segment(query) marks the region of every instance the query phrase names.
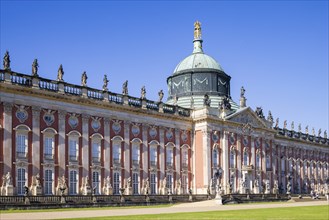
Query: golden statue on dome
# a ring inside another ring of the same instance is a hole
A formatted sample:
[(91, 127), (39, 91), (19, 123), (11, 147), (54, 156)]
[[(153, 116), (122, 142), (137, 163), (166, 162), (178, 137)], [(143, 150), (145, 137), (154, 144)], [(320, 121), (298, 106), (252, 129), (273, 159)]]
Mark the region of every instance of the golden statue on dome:
[(198, 21), (197, 20), (194, 24), (194, 39), (201, 39), (201, 23)]

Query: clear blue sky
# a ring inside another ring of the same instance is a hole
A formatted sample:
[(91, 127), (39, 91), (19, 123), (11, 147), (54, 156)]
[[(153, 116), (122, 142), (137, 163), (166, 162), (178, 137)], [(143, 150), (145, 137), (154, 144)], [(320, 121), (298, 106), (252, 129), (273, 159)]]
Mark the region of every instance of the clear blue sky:
[(157, 101), (157, 92), (161, 89), (167, 91), (166, 78), (171, 75), (176, 65), (192, 52), (193, 24), (196, 19), (202, 22), (203, 51), (217, 60), (227, 74), (231, 76), (231, 93), (234, 100), (239, 101), (240, 86), (244, 86), (246, 90), (247, 105), (253, 108), (262, 106), (266, 115), (270, 109), (275, 118), (280, 117), (280, 127), (287, 119), (289, 129), (291, 121), (295, 121), (295, 129), (300, 122), (303, 128), (307, 125), (316, 129), (328, 130), (328, 1), (181, 1), (177, 2), (169, 1), (152, 2), (148, 1), (7, 1), (1, 0), (1, 38), (0, 46), (1, 58), (8, 49), (11, 56), (11, 66), (14, 71), (30, 74), (32, 61), (37, 58), (39, 62), (39, 76), (56, 79), (58, 66), (62, 63), (65, 71), (64, 80), (79, 85), (82, 72), (87, 70), (88, 86), (101, 89), (103, 75), (108, 74), (110, 91), (121, 93), (122, 82), (129, 79), (129, 95), (139, 97), (141, 86), (146, 85), (147, 98)]

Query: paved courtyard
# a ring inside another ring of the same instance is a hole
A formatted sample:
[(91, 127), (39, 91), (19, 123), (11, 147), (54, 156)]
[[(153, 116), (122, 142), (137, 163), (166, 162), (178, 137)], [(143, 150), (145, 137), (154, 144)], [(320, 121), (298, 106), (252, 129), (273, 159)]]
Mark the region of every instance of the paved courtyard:
[(76, 218), (88, 217), (117, 216), (140, 215), (151, 214), (175, 213), (190, 212), (222, 211), (231, 210), (255, 209), (268, 208), (296, 207), (318, 205), (329, 205), (329, 202), (323, 200), (319, 201), (297, 202), (290, 202), (258, 204), (225, 205), (217, 205), (213, 199), (208, 201), (191, 203), (181, 204), (175, 205), (171, 207), (151, 208), (143, 208), (121, 209), (97, 210), (66, 211), (53, 212), (49, 212), (15, 213), (6, 213), (4, 214), (0, 212), (0, 220), (9, 220), (16, 219), (14, 220), (31, 219), (35, 220), (48, 219), (53, 219)]

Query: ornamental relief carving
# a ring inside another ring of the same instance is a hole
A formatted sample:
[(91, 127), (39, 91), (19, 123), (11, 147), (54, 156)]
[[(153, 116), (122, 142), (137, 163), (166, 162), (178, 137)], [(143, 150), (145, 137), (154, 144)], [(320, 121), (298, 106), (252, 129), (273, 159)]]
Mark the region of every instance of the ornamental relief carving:
[(121, 121), (115, 119), (111, 121), (114, 122), (112, 124), (112, 128), (115, 134), (119, 134), (122, 128), (121, 125)]
[(20, 123), (24, 123), (28, 118), (28, 114), (26, 110), (28, 110), (29, 107), (27, 107), (23, 105), (17, 106), (19, 105), (15, 105), (17, 109), (16, 111), (16, 115), (15, 113), (17, 119), (18, 119)]
[(181, 138), (184, 143), (186, 143), (188, 139), (188, 135), (187, 131), (183, 130), (185, 131), (182, 131)]
[(80, 116), (77, 114), (74, 113), (70, 114), (70, 116), (68, 120), (68, 122), (71, 128), (74, 129), (78, 126), (79, 122), (78, 117)]
[(131, 131), (134, 137), (137, 137), (140, 133), (140, 124), (138, 123), (132, 123)]
[(92, 129), (96, 132), (101, 128), (101, 124), (100, 122), (101, 118), (99, 117), (91, 117), (92, 121), (91, 120), (91, 125)]
[(157, 126), (153, 126), (151, 125), (149, 130), (149, 134), (151, 138), (155, 138), (157, 135)]
[(230, 121), (232, 121), (242, 124), (248, 124), (252, 126), (253, 127), (264, 127), (264, 125), (257, 119), (252, 115), (249, 113), (242, 113), (230, 119)]
[(44, 109), (43, 111), (44, 111), (43, 119), (47, 126), (51, 126), (55, 120), (55, 118), (54, 113), (57, 111), (47, 110)]
[(169, 141), (173, 139), (173, 129), (172, 128), (168, 128), (166, 131), (166, 137)]

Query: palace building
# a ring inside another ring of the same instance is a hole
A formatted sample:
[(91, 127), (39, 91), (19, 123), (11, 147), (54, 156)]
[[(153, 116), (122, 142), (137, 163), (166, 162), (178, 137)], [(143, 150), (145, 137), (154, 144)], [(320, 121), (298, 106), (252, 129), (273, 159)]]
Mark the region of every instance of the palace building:
[(269, 194), (286, 193), (306, 194), (312, 191), (324, 194), (329, 192), (329, 140), (326, 132), (303, 131), (300, 125), (288, 129), (286, 120), (283, 127), (279, 128), (279, 119), (274, 120), (270, 112), (266, 118), (261, 108), (253, 109), (247, 106), (244, 87), (237, 103), (230, 95), (230, 77), (222, 68), (216, 60), (203, 52), (200, 23), (195, 21), (194, 30), (193, 52), (179, 63), (167, 80), (169, 94), (166, 103), (162, 100), (164, 95), (161, 89), (157, 102), (147, 99), (145, 87), (142, 88), (140, 97), (129, 96), (128, 81), (124, 83), (120, 94), (108, 91), (106, 75), (102, 89), (89, 88), (87, 84), (87, 72), (82, 73), (81, 85), (74, 85), (65, 81), (63, 66), (59, 66), (57, 80), (47, 79), (38, 74), (38, 63), (36, 59), (32, 65), (32, 74), (18, 73), (10, 65), (10, 57), (7, 51), (3, 59), (3, 67), (0, 72), (0, 196), (24, 195), (27, 186), (32, 195), (88, 195), (94, 193), (100, 195), (140, 195), (149, 194), (158, 195), (177, 194), (213, 194), (219, 189), (224, 194), (265, 193)]

